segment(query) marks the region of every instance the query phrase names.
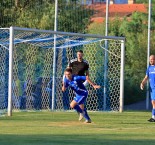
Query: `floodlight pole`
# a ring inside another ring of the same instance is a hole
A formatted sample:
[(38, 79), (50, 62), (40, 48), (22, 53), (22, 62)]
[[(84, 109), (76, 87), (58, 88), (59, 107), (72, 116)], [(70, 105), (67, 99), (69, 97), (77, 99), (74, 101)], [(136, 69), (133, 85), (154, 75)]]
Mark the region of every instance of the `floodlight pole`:
[(109, 21), (108, 23), (109, 11), (109, 0), (106, 0), (106, 23), (105, 36), (108, 36), (108, 25)]
[[(148, 19), (148, 40), (147, 53), (147, 67), (149, 67), (149, 63), (150, 51), (150, 36), (151, 22), (151, 6), (152, 8), (151, 3), (152, 3), (151, 0), (149, 0), (149, 6)], [(149, 107), (149, 83), (147, 80), (147, 86), (146, 99), (146, 108), (148, 111)]]
[[(57, 41), (56, 43), (57, 34), (54, 34), (54, 50), (53, 54), (54, 52), (53, 61), (53, 76), (52, 91), (52, 108), (50, 109), (54, 110), (55, 106), (55, 99), (56, 95), (55, 97), (56, 83), (56, 54), (57, 56), (56, 52), (57, 54), (56, 49), (56, 45)], [(58, 0), (55, 0), (55, 18), (54, 27), (54, 31), (57, 31), (57, 19), (58, 13), (57, 15), (58, 11)]]
[[(104, 101), (103, 105), (103, 109), (106, 110), (106, 106), (107, 94), (107, 78), (108, 64), (108, 53), (109, 52), (105, 51), (104, 66), (104, 94), (103, 98), (104, 96), (103, 101), (104, 99), (103, 103)], [(108, 20), (109, 6), (109, 0), (106, 0), (106, 23), (105, 36), (108, 36)], [(105, 49), (108, 50), (108, 40), (105, 40)]]

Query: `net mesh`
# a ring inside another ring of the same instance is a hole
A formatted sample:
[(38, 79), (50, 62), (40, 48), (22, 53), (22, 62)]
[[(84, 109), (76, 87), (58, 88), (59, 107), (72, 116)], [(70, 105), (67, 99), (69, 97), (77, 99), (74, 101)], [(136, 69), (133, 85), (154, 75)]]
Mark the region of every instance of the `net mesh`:
[[(55, 78), (56, 82), (55, 97), (53, 100), (52, 91), (53, 75), (54, 37), (54, 33), (49, 33), (32, 31), (18, 30), (14, 30), (13, 62), (13, 71), (12, 94), (12, 104), (13, 110), (50, 110), (52, 107), (52, 102), (54, 99), (54, 110), (71, 110), (69, 104), (72, 100), (74, 96), (73, 90), (69, 89), (63, 94), (61, 89), (62, 85), (62, 79), (64, 71), (68, 64), (71, 59), (76, 58), (76, 50), (83, 50), (84, 54), (84, 58), (89, 62), (89, 71), (91, 80), (97, 84), (102, 86), (99, 90), (94, 90), (92, 86), (88, 85), (87, 87), (89, 94), (87, 99), (86, 104), (87, 109), (92, 111), (119, 110), (120, 98), (120, 69), (121, 61), (120, 57), (121, 51), (121, 41), (113, 39), (106, 40), (102, 38), (90, 37), (84, 37), (76, 35), (68, 34), (67, 35), (63, 34), (56, 34), (56, 76)], [(0, 70), (0, 109), (6, 109), (8, 104), (8, 70), (9, 48), (9, 30), (5, 29), (0, 29), (0, 58), (1, 56), (0, 65), (1, 69)], [(108, 41), (108, 52), (105, 48), (105, 41)], [(106, 79), (105, 76), (105, 71), (106, 73)], [(105, 58), (105, 53), (107, 55)]]

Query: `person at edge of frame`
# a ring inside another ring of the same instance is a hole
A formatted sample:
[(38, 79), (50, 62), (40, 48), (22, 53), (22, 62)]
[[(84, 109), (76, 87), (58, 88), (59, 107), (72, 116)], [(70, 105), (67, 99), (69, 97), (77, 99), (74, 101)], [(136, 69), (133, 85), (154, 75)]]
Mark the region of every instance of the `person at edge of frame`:
[(144, 84), (145, 85), (148, 79), (149, 79), (150, 89), (151, 98), (152, 108), (152, 117), (147, 121), (151, 122), (155, 122), (155, 55), (150, 55), (149, 60), (150, 64), (147, 69), (146, 72), (146, 74), (140, 85), (141, 90), (145, 89), (144, 88)]

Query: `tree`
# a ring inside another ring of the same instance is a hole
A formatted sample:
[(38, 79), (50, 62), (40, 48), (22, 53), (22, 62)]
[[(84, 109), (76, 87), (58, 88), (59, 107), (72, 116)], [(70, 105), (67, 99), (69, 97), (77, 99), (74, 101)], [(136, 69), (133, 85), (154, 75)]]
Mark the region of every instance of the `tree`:
[(93, 14), (93, 10), (88, 7), (85, 7), (78, 3), (77, 3), (78, 1), (76, 0), (70, 1), (66, 4), (67, 3), (63, 0), (60, 0), (58, 6), (58, 29), (59, 31), (72, 32), (78, 32), (85, 33), (87, 30), (87, 28), (90, 23), (90, 18)]
[(10, 0), (4, 0), (6, 1), (1, 1), (0, 4), (0, 27), (9, 27), (7, 26), (12, 25), (13, 19), (12, 18), (12, 14), (10, 10), (11, 8), (12, 10), (12, 6), (13, 4), (14, 3), (10, 2)]
[[(0, 2), (0, 6), (2, 6), (0, 15), (1, 15), (0, 20), (0, 26), (3, 27), (8, 27), (12, 25), (21, 27), (36, 28), (41, 29), (54, 30), (55, 10), (55, 1), (49, 0), (20, 0), (16, 0), (13, 2), (9, 0), (4, 1), (6, 2)], [(59, 0), (58, 3), (58, 30), (60, 31), (73, 32), (80, 32), (84, 33), (87, 31), (87, 27), (90, 22), (90, 18), (93, 13), (93, 10), (80, 4), (77, 0), (71, 0), (67, 2), (63, 0)]]
[[(145, 75), (147, 54), (147, 32), (148, 34), (147, 27), (147, 14), (135, 12), (131, 17), (129, 21), (125, 18), (120, 27), (120, 31), (121, 35), (126, 37), (126, 56), (125, 63), (126, 61), (125, 70), (125, 84), (127, 84), (127, 86), (125, 88), (126, 95), (132, 97), (130, 98), (134, 98), (136, 96), (144, 96), (142, 97), (143, 99), (145, 94), (142, 95), (142, 93), (139, 88), (139, 84), (144, 76)], [(153, 50), (150, 51), (153, 52)]]
[[(136, 0), (136, 3), (149, 3), (149, 0)], [(152, 3), (155, 3), (155, 0), (152, 0)]]
[[(139, 84), (142, 78), (144, 77), (146, 68), (147, 50), (147, 23), (148, 15), (144, 13), (140, 13), (136, 12), (132, 14), (130, 18), (125, 17), (122, 21), (119, 17), (117, 17), (113, 20), (109, 20), (109, 36), (123, 36), (126, 38), (125, 47), (125, 98), (125, 103), (131, 103), (131, 101), (139, 100), (145, 97), (142, 93), (139, 88)], [(103, 35), (105, 31), (104, 25), (106, 25), (104, 23), (96, 24), (98, 23), (94, 23), (90, 25), (90, 31), (88, 32), (101, 34)], [(151, 42), (151, 46), (154, 46), (155, 46), (153, 40), (155, 37), (154, 31), (154, 27), (152, 27), (151, 36), (152, 41)], [(155, 52), (155, 51), (154, 47), (152, 47), (151, 52)], [(154, 17), (152, 17), (152, 24), (154, 24)], [(152, 14), (154, 14), (154, 10), (153, 9)]]

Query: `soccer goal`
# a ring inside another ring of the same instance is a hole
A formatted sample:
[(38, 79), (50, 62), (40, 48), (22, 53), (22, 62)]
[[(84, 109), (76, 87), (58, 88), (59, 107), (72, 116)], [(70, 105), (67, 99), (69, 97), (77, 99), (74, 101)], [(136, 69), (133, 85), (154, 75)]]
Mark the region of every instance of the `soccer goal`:
[(94, 90), (89, 84), (87, 87), (89, 94), (86, 103), (87, 110), (92, 111), (118, 111), (122, 112), (123, 108), (124, 84), (124, 45), (125, 41), (124, 37), (116, 37), (85, 34), (61, 32), (33, 29), (15, 27), (11, 27), (7, 29), (1, 28), (0, 31), (0, 81), (0, 110), (8, 110), (8, 115), (11, 116), (13, 111), (18, 110), (51, 110), (55, 111), (70, 110), (69, 104), (74, 97), (74, 93), (69, 89), (64, 93), (61, 91), (63, 74), (69, 61), (76, 57), (76, 50), (83, 50), (85, 59), (89, 62), (89, 71), (91, 80), (102, 86), (99, 90)]

